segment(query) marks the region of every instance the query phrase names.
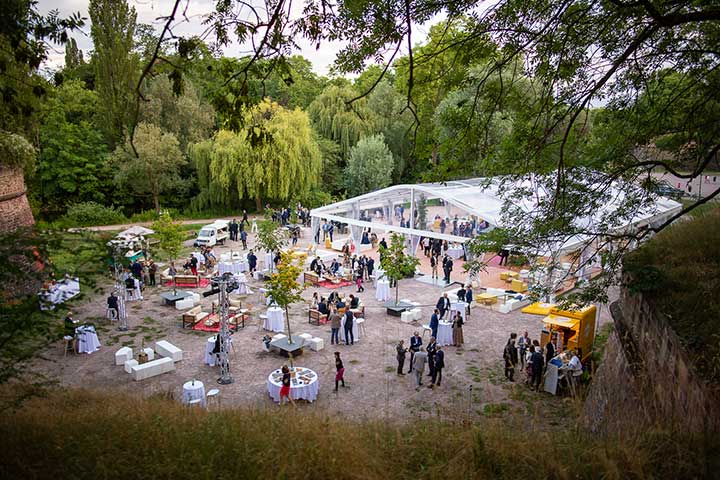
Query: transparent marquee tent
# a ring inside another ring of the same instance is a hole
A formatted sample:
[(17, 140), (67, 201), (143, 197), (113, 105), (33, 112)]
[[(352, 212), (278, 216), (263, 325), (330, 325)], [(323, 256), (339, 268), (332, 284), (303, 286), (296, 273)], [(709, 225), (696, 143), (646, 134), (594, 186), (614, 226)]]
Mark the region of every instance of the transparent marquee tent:
[[(513, 199), (512, 193), (514, 189), (536, 188), (534, 198), (540, 198), (547, 193), (539, 190), (531, 178), (508, 185), (499, 178), (475, 178), (465, 180), (409, 185), (397, 185), (311, 210), (312, 227), (316, 241), (320, 238), (323, 223), (333, 221), (349, 225), (350, 237), (359, 242), (364, 229), (371, 228), (373, 232), (397, 232), (405, 235), (410, 251), (414, 252), (421, 237), (435, 238), (462, 245), (476, 235), (481, 235), (495, 228), (504, 226), (503, 208), (507, 198)], [(682, 208), (679, 203), (660, 196), (653, 205), (640, 208), (631, 217), (620, 221), (607, 230), (615, 231), (658, 224), (668, 219)], [(577, 225), (591, 225), (611, 217), (626, 195), (621, 189), (610, 188), (610, 200), (594, 217), (576, 219)], [(577, 249), (587, 242), (588, 238), (576, 235), (551, 248), (557, 253), (569, 252)], [(528, 215), (533, 215), (537, 205), (523, 196), (517, 196), (516, 205)], [(459, 224), (468, 227), (464, 233), (453, 232), (452, 220), (456, 217)], [(445, 229), (440, 226), (441, 219), (446, 219)]]

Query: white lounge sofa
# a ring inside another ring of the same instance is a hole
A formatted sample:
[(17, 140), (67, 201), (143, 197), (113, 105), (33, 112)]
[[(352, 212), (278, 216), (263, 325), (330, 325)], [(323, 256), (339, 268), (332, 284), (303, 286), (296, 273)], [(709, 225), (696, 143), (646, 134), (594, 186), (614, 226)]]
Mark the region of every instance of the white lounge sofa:
[(165, 373), (170, 372), (175, 370), (173, 359), (169, 357), (165, 357), (142, 364), (134, 365), (131, 368), (131, 373), (135, 381), (141, 380)]

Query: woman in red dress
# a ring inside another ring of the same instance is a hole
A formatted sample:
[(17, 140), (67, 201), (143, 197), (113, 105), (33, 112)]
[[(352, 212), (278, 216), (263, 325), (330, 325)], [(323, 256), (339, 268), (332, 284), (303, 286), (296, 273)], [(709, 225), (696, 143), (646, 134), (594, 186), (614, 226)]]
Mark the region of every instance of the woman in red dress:
[(335, 351), (334, 354), (335, 355), (336, 371), (337, 371), (335, 379), (335, 391), (337, 394), (338, 390), (339, 383), (341, 383), (343, 387), (345, 387), (344, 374), (344, 366), (341, 358), (340, 357), (340, 352)]
[(287, 365), (284, 365), (282, 368), (283, 377), (282, 375), (282, 384), (280, 392), (280, 406), (284, 405), (283, 398), (286, 398), (295, 406), (294, 400), (290, 397), (291, 383), (291, 376), (290, 371)]

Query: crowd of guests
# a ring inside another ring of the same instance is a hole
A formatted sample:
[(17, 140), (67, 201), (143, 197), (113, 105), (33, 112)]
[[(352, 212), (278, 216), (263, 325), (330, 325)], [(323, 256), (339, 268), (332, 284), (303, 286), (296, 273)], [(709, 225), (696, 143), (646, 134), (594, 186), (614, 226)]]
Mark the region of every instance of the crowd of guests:
[[(549, 340), (543, 348), (537, 339), (531, 340), (526, 330), (523, 335), (518, 338), (517, 333), (511, 333), (503, 350), (504, 370), (506, 378), (511, 382), (515, 382), (515, 371), (518, 367), (524, 375), (524, 383), (536, 391), (540, 391), (540, 385), (548, 363), (556, 357), (555, 345)], [(571, 350), (562, 354), (568, 362), (564, 367), (566, 371), (565, 377), (572, 392), (582, 374), (582, 365), (577, 352)]]
[(363, 282), (369, 280), (375, 268), (375, 261), (372, 257), (364, 256), (350, 255), (350, 247), (347, 243), (343, 248), (343, 259), (341, 265), (337, 258), (333, 258), (329, 265), (326, 265), (324, 261), (319, 257), (315, 257), (311, 262), (310, 267), (311, 271), (330, 280), (336, 279), (347, 272), (350, 272), (353, 280), (356, 284), (358, 292), (364, 291)]
[(423, 346), (422, 338), (417, 330), (410, 339), (410, 345), (407, 349), (404, 344), (404, 340), (400, 340), (396, 347), (396, 352), (398, 365), (397, 372), (398, 375), (406, 375), (403, 371), (407, 353), (410, 353), (410, 365), (407, 373), (415, 372), (416, 390), (421, 387), (426, 364), (428, 365), (428, 376), (431, 377), (428, 388), (433, 388), (441, 385), (442, 379), (442, 373), (445, 366), (445, 354), (442, 346), (438, 344), (435, 337), (431, 337), (426, 347)]
[(331, 345), (340, 344), (340, 330), (343, 325), (343, 315), (344, 317), (344, 328), (343, 332), (346, 345), (354, 345), (354, 334), (353, 329), (356, 321), (355, 314), (358, 310), (360, 306), (360, 297), (350, 294), (347, 299), (340, 296), (338, 292), (332, 291), (327, 299), (314, 292), (310, 302), (310, 309), (317, 310), (323, 315), (327, 315), (331, 329)]
[(456, 214), (451, 220), (448, 216), (443, 218), (439, 215), (436, 215), (434, 220), (437, 224), (441, 234), (443, 234), (447, 231), (451, 234), (457, 236), (469, 238), (483, 231), (489, 227), (489, 224), (485, 220), (477, 221), (474, 217), (469, 220), (460, 220)]

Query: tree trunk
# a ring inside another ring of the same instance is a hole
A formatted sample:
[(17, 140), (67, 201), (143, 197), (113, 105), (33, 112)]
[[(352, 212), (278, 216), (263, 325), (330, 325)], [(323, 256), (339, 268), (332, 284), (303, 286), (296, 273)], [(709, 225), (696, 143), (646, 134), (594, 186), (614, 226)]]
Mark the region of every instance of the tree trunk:
[(399, 283), (400, 282), (396, 281), (396, 286), (395, 288), (396, 292), (395, 305), (397, 306), (399, 303)]
[(159, 215), (160, 213), (159, 199), (159, 195), (157, 192), (153, 192), (154, 207), (157, 214)]
[(285, 309), (286, 317), (286, 322), (288, 334), (288, 343), (290, 344), (294, 343), (292, 341), (292, 337), (291, 333), (288, 308), (286, 305)]
[(263, 210), (262, 200), (259, 194), (255, 196), (256, 209), (258, 212), (262, 212)]

